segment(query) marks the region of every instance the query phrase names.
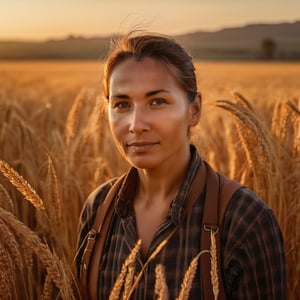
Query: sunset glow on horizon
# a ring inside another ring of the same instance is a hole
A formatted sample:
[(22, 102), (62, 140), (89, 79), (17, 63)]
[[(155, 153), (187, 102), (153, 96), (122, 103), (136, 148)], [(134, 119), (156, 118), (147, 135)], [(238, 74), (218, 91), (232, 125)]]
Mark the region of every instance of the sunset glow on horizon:
[(216, 0), (188, 0), (184, 1), (176, 0), (171, 2), (167, 1), (152, 0), (150, 5), (148, 1), (129, 0), (125, 1), (117, 0), (90, 0), (82, 1), (54, 0), (47, 2), (36, 0), (10, 1), (0, 0), (0, 40), (11, 40), (15, 39), (30, 40), (40, 40), (52, 38), (62, 38), (72, 34), (77, 35), (90, 36), (109, 35), (115, 33), (127, 31), (137, 25), (146, 31), (154, 31), (169, 34), (178, 34), (202, 30), (213, 31), (227, 27), (243, 26), (252, 23), (263, 23), (294, 22), (300, 19), (300, 0), (286, 0), (244, 1), (230, 0), (226, 1)]

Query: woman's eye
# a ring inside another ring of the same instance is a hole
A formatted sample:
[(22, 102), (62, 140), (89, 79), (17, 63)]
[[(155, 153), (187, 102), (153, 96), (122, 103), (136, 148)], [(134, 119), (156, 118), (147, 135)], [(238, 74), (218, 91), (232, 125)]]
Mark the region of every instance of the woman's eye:
[(151, 103), (151, 105), (161, 105), (166, 104), (166, 101), (165, 100), (161, 98), (156, 98), (158, 99), (154, 99)]
[(123, 101), (121, 102), (117, 102), (113, 104), (113, 108), (115, 109), (122, 110), (126, 110), (130, 108), (130, 103), (126, 102), (127, 101)]

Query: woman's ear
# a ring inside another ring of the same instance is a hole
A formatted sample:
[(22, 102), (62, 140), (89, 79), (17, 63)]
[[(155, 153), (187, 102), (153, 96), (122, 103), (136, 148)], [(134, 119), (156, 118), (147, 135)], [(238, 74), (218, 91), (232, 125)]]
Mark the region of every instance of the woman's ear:
[(193, 102), (191, 103), (190, 104), (190, 126), (194, 126), (197, 125), (200, 120), (201, 115), (202, 103), (202, 98), (201, 93), (197, 93)]

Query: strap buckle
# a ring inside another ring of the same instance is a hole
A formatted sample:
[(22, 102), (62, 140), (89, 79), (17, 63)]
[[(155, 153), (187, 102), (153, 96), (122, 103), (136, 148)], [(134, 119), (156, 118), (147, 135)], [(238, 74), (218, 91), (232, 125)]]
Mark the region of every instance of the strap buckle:
[(97, 236), (97, 231), (95, 229), (91, 229), (88, 233), (88, 238), (87, 236), (88, 240), (95, 240)]
[(208, 232), (212, 232), (214, 235), (218, 234), (219, 230), (219, 226), (215, 225), (211, 225), (203, 224), (203, 230)]

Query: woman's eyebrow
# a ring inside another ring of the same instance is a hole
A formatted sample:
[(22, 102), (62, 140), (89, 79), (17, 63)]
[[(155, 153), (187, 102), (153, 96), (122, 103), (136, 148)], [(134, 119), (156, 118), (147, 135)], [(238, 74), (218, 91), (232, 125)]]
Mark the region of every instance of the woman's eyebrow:
[(150, 97), (156, 95), (156, 94), (164, 92), (168, 93), (171, 92), (165, 89), (157, 89), (159, 90), (150, 91), (146, 93), (146, 97)]
[(116, 95), (112, 95), (108, 98), (112, 99), (116, 98), (123, 99), (129, 99), (130, 97), (128, 95), (124, 94), (114, 94)]
[[(159, 89), (157, 90), (150, 91), (145, 94), (145, 97), (150, 97), (160, 93), (169, 93), (171, 92), (165, 89)], [(118, 98), (119, 99), (129, 99), (130, 97), (128, 95), (124, 94), (114, 94), (116, 95), (112, 95), (111, 94), (110, 99)]]

